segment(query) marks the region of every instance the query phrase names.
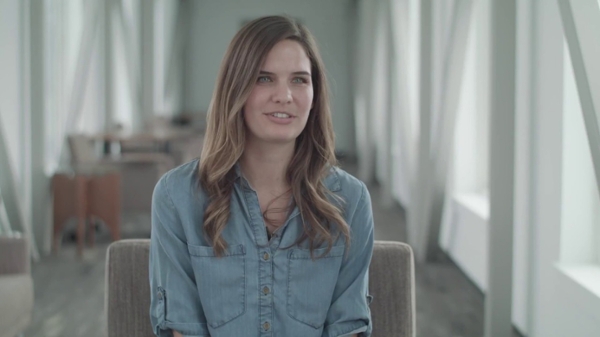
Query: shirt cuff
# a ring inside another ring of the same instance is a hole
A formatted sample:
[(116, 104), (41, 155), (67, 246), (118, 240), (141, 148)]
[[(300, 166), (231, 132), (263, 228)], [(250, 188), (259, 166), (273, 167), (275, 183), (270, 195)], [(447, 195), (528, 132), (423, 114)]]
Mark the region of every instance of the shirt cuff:
[(365, 333), (358, 336), (362, 337), (366, 337), (370, 336), (369, 325), (363, 320), (356, 320), (354, 321), (350, 321), (339, 323), (335, 323), (325, 327), (323, 333), (322, 337), (339, 337), (350, 336), (356, 334)]
[(165, 321), (165, 323), (159, 327), (157, 327), (157, 331), (155, 332), (158, 337), (172, 337), (172, 330), (179, 332), (184, 337), (206, 337), (210, 336), (207, 325), (202, 323), (176, 323)]

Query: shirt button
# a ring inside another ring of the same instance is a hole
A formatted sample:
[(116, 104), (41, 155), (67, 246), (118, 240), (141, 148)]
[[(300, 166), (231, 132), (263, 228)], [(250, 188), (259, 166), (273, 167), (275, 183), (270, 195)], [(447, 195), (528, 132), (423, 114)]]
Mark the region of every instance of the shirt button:
[(160, 291), (158, 291), (157, 294), (157, 296), (159, 300), (163, 300), (163, 293)]
[(270, 290), (266, 285), (263, 289), (263, 293), (266, 295), (269, 294)]
[(263, 258), (265, 261), (269, 260), (270, 256), (268, 252), (264, 252), (263, 257)]
[(264, 330), (269, 330), (270, 328), (270, 324), (269, 322), (265, 322), (263, 325)]

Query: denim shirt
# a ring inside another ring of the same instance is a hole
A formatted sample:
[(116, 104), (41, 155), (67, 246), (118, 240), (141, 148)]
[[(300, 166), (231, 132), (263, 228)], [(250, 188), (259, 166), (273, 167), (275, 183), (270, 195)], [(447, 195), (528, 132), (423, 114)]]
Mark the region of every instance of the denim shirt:
[[(156, 336), (171, 336), (174, 329), (184, 336), (243, 337), (268, 336), (289, 337), (371, 336), (372, 326), (369, 304), (372, 298), (368, 292), (368, 269), (372, 255), (374, 240), (374, 230), (370, 196), (364, 184), (339, 168), (333, 168), (324, 181), (325, 186), (344, 200), (342, 207), (343, 217), (350, 227), (351, 239), (347, 252), (344, 238), (340, 235), (328, 255), (312, 260), (306, 239), (301, 245), (291, 246), (303, 232), (302, 220), (297, 207), (293, 210), (285, 224), (269, 240), (261, 212), (257, 195), (240, 173), (236, 164), (237, 175), (231, 198), (230, 216), (222, 235), (228, 246), (223, 257), (217, 258), (202, 231), (204, 211), (209, 199), (198, 183), (198, 160), (172, 170), (163, 176), (155, 187), (152, 205), (152, 226), (149, 273), (151, 292), (150, 319)], [(322, 255), (328, 247), (326, 243), (315, 250), (315, 257)]]

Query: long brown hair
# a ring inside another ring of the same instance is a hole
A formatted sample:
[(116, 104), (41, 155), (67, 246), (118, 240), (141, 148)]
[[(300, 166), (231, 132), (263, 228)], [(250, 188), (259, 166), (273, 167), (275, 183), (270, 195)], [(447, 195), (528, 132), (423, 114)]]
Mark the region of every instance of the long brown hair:
[(303, 235), (296, 241), (296, 245), (308, 239), (311, 253), (325, 242), (329, 243), (326, 255), (340, 234), (344, 236), (347, 244), (351, 241), (349, 228), (342, 215), (342, 210), (329, 199), (338, 200), (324, 185), (323, 180), (337, 163), (334, 152), (334, 135), (331, 118), (328, 87), (324, 66), (313, 36), (304, 26), (285, 16), (267, 16), (249, 22), (235, 35), (228, 48), (221, 64), (208, 113), (205, 141), (199, 167), (199, 183), (210, 199), (205, 211), (203, 229), (217, 256), (221, 256), (228, 246), (221, 236), (230, 215), (230, 199), (236, 177), (235, 165), (243, 154), (246, 129), (242, 114), (243, 107), (252, 90), (267, 55), (274, 45), (285, 39), (296, 41), (302, 46), (310, 61), (314, 95), (312, 108), (306, 126), (296, 140), (295, 151), (286, 173), (286, 178), (292, 190), (291, 194), (302, 218), (304, 228)]

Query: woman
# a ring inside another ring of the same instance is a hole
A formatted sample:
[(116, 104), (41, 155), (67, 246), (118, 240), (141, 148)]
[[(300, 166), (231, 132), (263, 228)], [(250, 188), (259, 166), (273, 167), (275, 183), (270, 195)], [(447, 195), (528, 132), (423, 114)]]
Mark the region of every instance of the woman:
[(286, 337), (337, 336), (370, 336), (372, 328), (369, 306), (372, 297), (368, 293), (368, 270), (373, 248), (373, 224), (370, 197), (364, 184), (335, 166), (334, 144), (326, 79), (322, 61), (313, 38), (305, 27), (286, 17), (272, 16), (254, 20), (243, 27), (233, 39), (223, 59), (209, 111), (207, 128), (201, 160), (182, 165), (163, 176), (156, 186), (153, 197), (151, 250), (150, 254), (151, 320), (156, 335), (231, 337), (276, 336)]

